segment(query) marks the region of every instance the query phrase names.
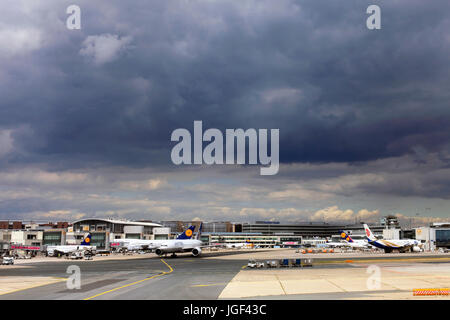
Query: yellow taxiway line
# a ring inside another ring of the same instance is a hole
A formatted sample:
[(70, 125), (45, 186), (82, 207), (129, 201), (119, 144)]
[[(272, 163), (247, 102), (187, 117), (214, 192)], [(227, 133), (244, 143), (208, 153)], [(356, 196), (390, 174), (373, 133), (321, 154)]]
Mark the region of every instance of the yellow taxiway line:
[(191, 285), (191, 287), (201, 287), (216, 286), (225, 285), (229, 283), (215, 283), (213, 284), (205, 284)]
[(128, 287), (145, 281), (159, 277), (163, 275), (169, 274), (173, 272), (173, 268), (162, 259), (161, 260), (170, 270), (171, 271), (161, 273), (144, 279), (131, 283), (118, 287), (114, 288), (110, 290), (106, 291), (100, 293), (84, 299), (82, 300), (90, 300), (102, 295), (119, 290), (120, 289)]

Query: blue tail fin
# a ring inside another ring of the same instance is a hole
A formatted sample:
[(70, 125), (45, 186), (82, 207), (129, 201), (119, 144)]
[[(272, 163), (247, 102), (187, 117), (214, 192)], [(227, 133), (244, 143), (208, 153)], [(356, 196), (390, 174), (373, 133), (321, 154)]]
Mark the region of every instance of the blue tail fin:
[(83, 240), (81, 244), (82, 245), (91, 245), (91, 234), (88, 234)]
[(342, 239), (350, 243), (353, 243), (354, 242), (352, 238), (345, 232), (344, 231), (340, 231), (341, 239)]
[(190, 226), (189, 228), (185, 230), (182, 234), (181, 234), (175, 239), (191, 239), (191, 238), (193, 234), (194, 228), (195, 230), (195, 226)]

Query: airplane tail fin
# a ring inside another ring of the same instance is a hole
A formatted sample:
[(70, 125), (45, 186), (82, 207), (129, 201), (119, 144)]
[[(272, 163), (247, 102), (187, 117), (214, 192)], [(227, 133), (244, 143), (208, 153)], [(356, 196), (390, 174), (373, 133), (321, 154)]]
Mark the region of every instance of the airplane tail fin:
[(196, 240), (201, 240), (201, 236), (203, 223), (201, 223), (198, 230), (196, 237)]
[(180, 240), (181, 239), (191, 239), (193, 234), (193, 232), (195, 228), (195, 226), (190, 226), (189, 228), (185, 230), (182, 234), (179, 235), (176, 239)]
[(87, 245), (87, 246), (91, 245), (91, 235), (90, 233), (86, 235), (81, 243), (81, 245)]
[(364, 224), (365, 234), (366, 232), (366, 236), (370, 241), (374, 241), (377, 240), (377, 239), (373, 233), (371, 231), (367, 224)]
[(340, 233), (341, 239), (345, 240), (347, 242), (352, 243), (354, 242), (352, 238), (345, 232), (344, 231), (340, 231)]

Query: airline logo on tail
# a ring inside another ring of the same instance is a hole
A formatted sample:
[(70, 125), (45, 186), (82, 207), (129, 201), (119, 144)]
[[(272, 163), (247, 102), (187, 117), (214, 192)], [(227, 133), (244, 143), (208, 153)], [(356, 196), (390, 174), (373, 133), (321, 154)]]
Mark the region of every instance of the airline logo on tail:
[(195, 226), (190, 226), (189, 228), (185, 230), (182, 234), (181, 234), (175, 239), (191, 239), (191, 238), (193, 234), (194, 228), (195, 230)]
[(91, 245), (91, 234), (87, 234), (89, 235), (85, 236), (84, 240), (82, 241), (81, 245), (89, 245), (87, 246)]
[(342, 231), (341, 232), (341, 239), (343, 239), (348, 242), (351, 243), (355, 242), (353, 240), (346, 232)]
[(369, 228), (367, 224), (364, 224), (364, 227), (367, 238), (371, 241), (376, 241), (377, 239), (373, 234)]

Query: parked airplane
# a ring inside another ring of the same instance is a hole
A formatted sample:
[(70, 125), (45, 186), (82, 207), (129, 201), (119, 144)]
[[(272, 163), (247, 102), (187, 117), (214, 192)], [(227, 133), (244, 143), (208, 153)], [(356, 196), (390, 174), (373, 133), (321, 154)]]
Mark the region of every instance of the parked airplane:
[(247, 239), (246, 242), (242, 243), (228, 243), (224, 246), (226, 246), (226, 248), (235, 248), (239, 249), (244, 248), (253, 248), (253, 243), (250, 242), (250, 239)]
[(420, 243), (418, 240), (409, 239), (393, 240), (388, 240), (380, 239), (379, 241), (371, 231), (367, 224), (364, 224), (367, 239), (369, 244), (375, 247), (383, 249), (386, 253), (390, 253), (394, 250), (398, 250), (400, 252), (404, 252), (408, 251), (415, 252), (421, 252)]
[(252, 244), (250, 243), (230, 243), (225, 245), (226, 248), (233, 249), (251, 248), (252, 246)]
[(348, 234), (343, 231), (340, 231), (340, 235), (341, 241), (339, 242), (326, 242), (324, 245), (331, 248), (343, 247), (350, 248), (348, 247), (355, 248), (363, 248), (368, 246), (368, 245), (367, 241), (363, 240), (353, 240)]
[(168, 253), (172, 253), (172, 256), (175, 257), (177, 253), (187, 252), (191, 252), (194, 257), (196, 257), (200, 255), (202, 251), (201, 248), (205, 247), (200, 239), (202, 229), (202, 225), (201, 223), (195, 239), (189, 239), (192, 235), (192, 231), (187, 233), (185, 236), (189, 238), (182, 238), (171, 240), (164, 240), (161, 244), (155, 251), (158, 256), (167, 255)]
[(353, 248), (357, 248), (360, 249), (367, 248), (369, 247), (369, 243), (365, 240), (353, 240), (346, 232), (342, 231), (341, 232), (341, 239), (343, 239), (347, 245)]
[(91, 234), (87, 234), (80, 245), (65, 245), (51, 246), (47, 246), (47, 254), (50, 256), (54, 256), (59, 254), (63, 254), (67, 255), (68, 254), (76, 251), (87, 250), (95, 250), (96, 248), (97, 247), (93, 246), (90, 245), (91, 241)]
[[(151, 249), (152, 250), (160, 247), (164, 243), (170, 240), (154, 240), (132, 239), (116, 239), (113, 243), (114, 245), (118, 245), (121, 247), (127, 248), (129, 250)], [(182, 240), (191, 239), (195, 226), (191, 226), (175, 239), (177, 240)]]

